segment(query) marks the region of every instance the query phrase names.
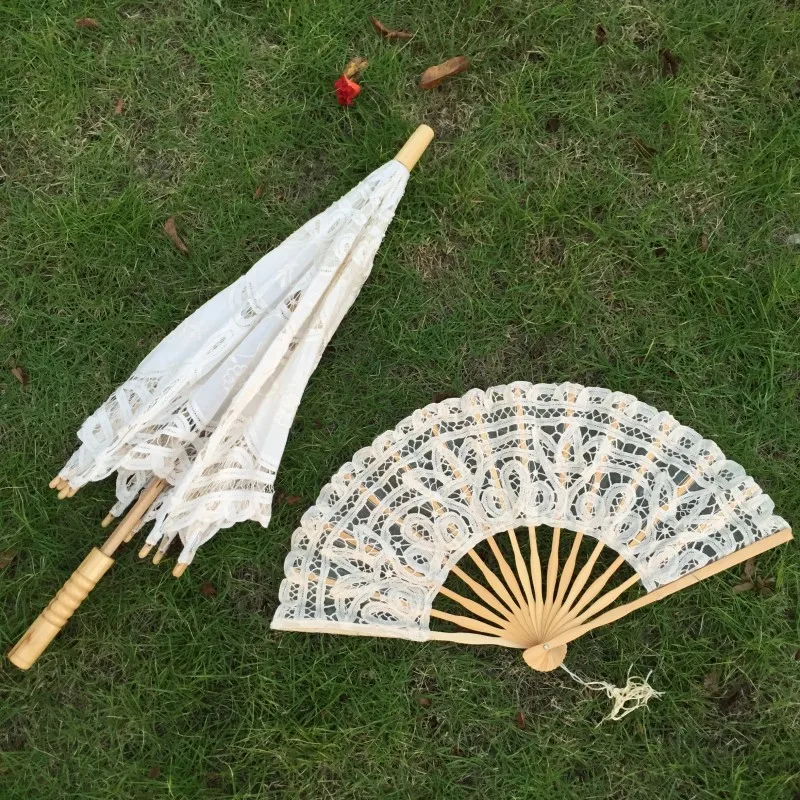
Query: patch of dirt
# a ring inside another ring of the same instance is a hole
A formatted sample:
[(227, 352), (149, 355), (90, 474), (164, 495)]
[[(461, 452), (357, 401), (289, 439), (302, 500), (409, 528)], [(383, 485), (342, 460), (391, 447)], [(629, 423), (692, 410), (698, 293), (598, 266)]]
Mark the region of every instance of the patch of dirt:
[(409, 261), (414, 269), (425, 282), (435, 282), (453, 272), (457, 265), (457, 247), (448, 241), (442, 242), (428, 242), (414, 246), (408, 251)]
[(565, 263), (566, 254), (564, 240), (558, 236), (548, 235), (537, 235), (532, 238), (529, 250), (532, 262), (536, 264), (544, 264), (556, 266), (560, 266)]
[(474, 105), (463, 100), (454, 100), (442, 102), (442, 97), (438, 94), (434, 94), (424, 114), (424, 121), (436, 131), (436, 140), (444, 141), (451, 140), (461, 135), (471, 127), (476, 109)]

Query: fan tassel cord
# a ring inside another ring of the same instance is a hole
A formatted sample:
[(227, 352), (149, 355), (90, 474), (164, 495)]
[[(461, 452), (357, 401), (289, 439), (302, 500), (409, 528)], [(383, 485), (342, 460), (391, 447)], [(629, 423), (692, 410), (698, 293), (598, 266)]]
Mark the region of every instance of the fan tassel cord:
[(651, 672), (644, 678), (637, 676), (631, 676), (629, 670), (626, 686), (619, 687), (605, 681), (595, 680), (584, 680), (563, 664), (559, 667), (575, 681), (592, 691), (604, 691), (609, 699), (613, 700), (613, 706), (611, 712), (598, 723), (598, 727), (606, 721), (618, 721), (639, 708), (647, 705), (650, 699), (660, 699), (664, 693), (655, 690), (648, 682)]

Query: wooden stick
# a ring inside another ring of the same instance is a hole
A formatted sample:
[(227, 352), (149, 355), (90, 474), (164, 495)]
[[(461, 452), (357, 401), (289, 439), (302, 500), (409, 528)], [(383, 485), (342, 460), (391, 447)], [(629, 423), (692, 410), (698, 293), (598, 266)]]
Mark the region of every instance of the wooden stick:
[(114, 521), (115, 517), (112, 513), (108, 513), (101, 523), (101, 527), (106, 528)]
[(426, 125), (420, 125), (409, 138), (397, 154), (395, 155), (394, 160), (402, 164), (410, 171), (412, 170), (435, 136), (433, 129)]
[(544, 627), (546, 629), (562, 606), (565, 594), (573, 575), (583, 536), (583, 532), (578, 532), (574, 535), (572, 547), (570, 553), (559, 578), (558, 590), (556, 594), (551, 612), (544, 620)]
[[(538, 550), (538, 546), (535, 526), (529, 526), (530, 557), (532, 581), (536, 598), (536, 609), (535, 614), (537, 619), (539, 618), (540, 608), (544, 602), (542, 573), (541, 562)], [(540, 625), (540, 633), (543, 632)]]
[(647, 605), (662, 599), (678, 591), (694, 585), (707, 578), (791, 540), (792, 534), (790, 527), (770, 535), (680, 578), (643, 595), (632, 601), (603, 614), (588, 622), (563, 630), (536, 648), (553, 648), (570, 642), (590, 631), (615, 621)]
[(430, 614), (431, 616), (451, 622), (469, 630), (495, 635), (502, 637), (507, 633), (506, 629), (497, 628), (469, 617), (461, 615), (456, 615), (434, 609), (431, 609)]
[(474, 645), (488, 645), (501, 646), (516, 649), (525, 649), (525, 645), (506, 639), (500, 637), (483, 635), (475, 633), (457, 632), (448, 632), (436, 631), (430, 630), (428, 639), (436, 641), (442, 641)]
[(568, 593), (567, 597), (562, 606), (555, 614), (550, 624), (552, 628), (560, 624), (562, 618), (567, 614), (578, 596), (588, 581), (595, 564), (604, 546), (603, 542), (598, 540), (586, 563), (581, 569)]
[(28, 669), (35, 663), (99, 580), (115, 562), (111, 556), (153, 503), (166, 485), (165, 480), (153, 479), (121, 523), (101, 547), (92, 550), (41, 614), (9, 653), (9, 660), (20, 669)]
[[(563, 615), (559, 621), (559, 626), (563, 627), (566, 622), (575, 617), (596, 597), (623, 563), (624, 559), (620, 556), (596, 579), (592, 583), (571, 609), (567, 613)], [(546, 632), (545, 637), (549, 639), (549, 632)]]

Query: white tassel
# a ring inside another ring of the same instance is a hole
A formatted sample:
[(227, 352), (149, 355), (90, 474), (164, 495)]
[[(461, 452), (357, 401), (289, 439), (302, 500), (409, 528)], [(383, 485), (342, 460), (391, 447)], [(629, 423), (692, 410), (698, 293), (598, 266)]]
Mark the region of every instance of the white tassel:
[(618, 687), (604, 681), (585, 681), (562, 664), (559, 666), (574, 680), (592, 691), (605, 691), (608, 697), (614, 701), (614, 705), (610, 713), (602, 719), (598, 726), (608, 720), (618, 721), (642, 706), (646, 706), (651, 697), (658, 699), (664, 694), (655, 690), (649, 685), (648, 680), (653, 671), (648, 673), (644, 679), (638, 676), (631, 676), (629, 670), (627, 682), (624, 687)]

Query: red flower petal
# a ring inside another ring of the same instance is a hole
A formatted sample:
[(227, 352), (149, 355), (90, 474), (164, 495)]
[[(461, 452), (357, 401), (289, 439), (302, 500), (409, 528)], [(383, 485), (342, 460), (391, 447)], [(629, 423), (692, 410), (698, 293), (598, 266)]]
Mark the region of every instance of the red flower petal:
[(336, 91), (337, 101), (340, 105), (347, 106), (352, 105), (355, 98), (360, 92), (361, 88), (359, 84), (343, 75), (333, 84)]

